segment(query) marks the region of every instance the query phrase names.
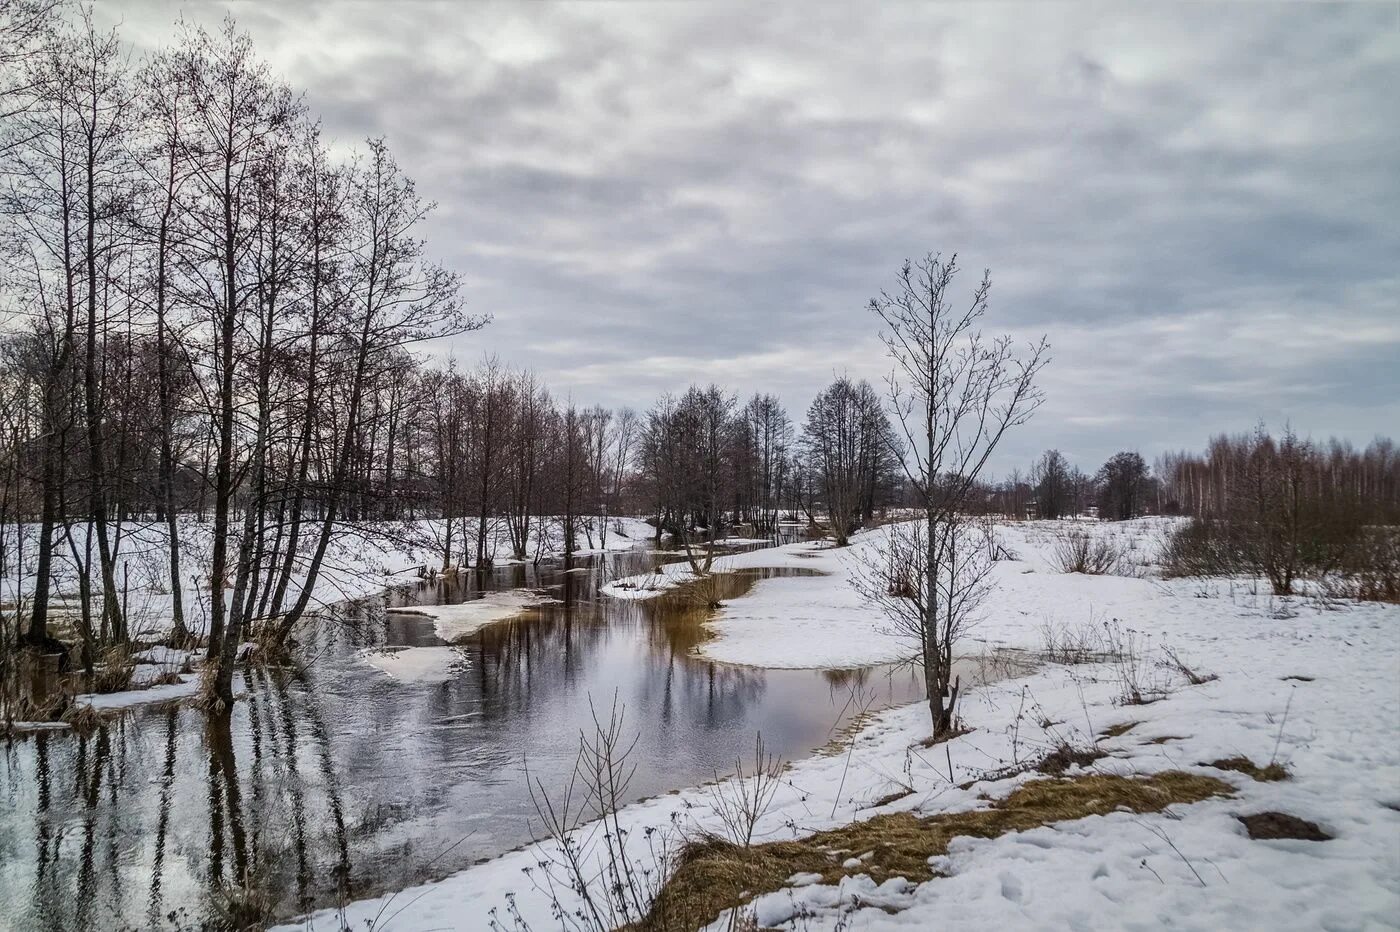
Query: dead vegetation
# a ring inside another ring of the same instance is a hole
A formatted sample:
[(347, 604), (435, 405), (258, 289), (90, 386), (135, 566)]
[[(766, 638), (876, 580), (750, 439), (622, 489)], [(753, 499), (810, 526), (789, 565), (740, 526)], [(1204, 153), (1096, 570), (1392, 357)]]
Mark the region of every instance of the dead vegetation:
[(115, 645), (101, 651), (90, 680), (91, 692), (104, 694), (124, 691), (130, 688), (136, 665), (129, 645)]
[(1218, 675), (1201, 673), (1186, 664), (1174, 649), (1164, 646), (1162, 649), (1169, 665), (1179, 673), (1193, 686), (1197, 686), (1217, 680)]
[(1058, 625), (1048, 621), (1041, 625), (1042, 655), (1047, 662), (1065, 665), (1076, 665), (1102, 662), (1109, 659), (1102, 626), (1090, 622), (1076, 626)]
[(756, 736), (753, 764), (747, 769), (742, 759), (736, 760), (736, 773), (732, 780), (724, 781), (716, 773), (716, 781), (710, 788), (712, 806), (729, 842), (743, 846), (751, 844), (756, 824), (767, 811), (780, 784), (783, 764), (779, 758), (765, 751), (761, 733)]
[(1235, 756), (1209, 762), (1203, 765), (1226, 771), (1244, 774), (1259, 782), (1275, 782), (1289, 779), (1290, 775), (1286, 767), (1275, 761), (1261, 767), (1245, 756)]
[(1059, 536), (1053, 552), (1054, 558), (1062, 572), (1090, 575), (1119, 575), (1125, 566), (1125, 555), (1121, 546), (1114, 540), (1106, 536), (1094, 535), (1082, 530), (1071, 530)]
[(1268, 811), (1252, 815), (1236, 817), (1245, 827), (1250, 838), (1256, 840), (1293, 839), (1313, 841), (1329, 841), (1334, 837), (1314, 823), (1288, 814), (1275, 811)]
[(1075, 766), (1087, 767), (1106, 756), (1106, 752), (1093, 748), (1077, 748), (1069, 744), (1062, 744), (1047, 754), (1035, 768), (1037, 772), (1058, 777)]
[(1055, 823), (1126, 810), (1138, 813), (1159, 812), (1174, 804), (1187, 804), (1231, 794), (1231, 787), (1217, 779), (1171, 770), (1144, 778), (1094, 774), (1063, 780), (1037, 780), (1022, 785), (1007, 798), (981, 810), (924, 817), (905, 812), (879, 816), (800, 839), (744, 847), (710, 835), (688, 842), (677, 856), (674, 870), (645, 917), (630, 928), (638, 932), (691, 932), (713, 922), (726, 911), (741, 906), (760, 894), (780, 889), (796, 873), (820, 874), (824, 883), (837, 883), (847, 872), (841, 865), (852, 856), (860, 861), (858, 872), (868, 874), (878, 882), (899, 875), (919, 884), (935, 877), (927, 859), (947, 852), (949, 842), (958, 835), (989, 838)]

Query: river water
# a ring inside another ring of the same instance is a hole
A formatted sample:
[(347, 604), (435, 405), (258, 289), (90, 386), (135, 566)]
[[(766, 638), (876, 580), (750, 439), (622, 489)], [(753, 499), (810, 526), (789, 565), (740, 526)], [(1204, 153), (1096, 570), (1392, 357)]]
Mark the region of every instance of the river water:
[[(678, 594), (640, 602), (609, 599), (597, 591), (607, 580), (654, 569), (665, 557), (639, 550), (579, 559), (568, 572), (559, 563), (504, 568), (445, 581), (425, 582), (349, 605), (304, 633), (306, 662), (300, 669), (255, 667), (247, 672), (247, 694), (224, 727), (182, 704), (138, 709), (90, 733), (41, 732), (0, 745), (0, 930), (192, 929), (209, 927), (242, 908), (281, 918), (437, 878), (524, 844), (539, 834), (524, 771), (548, 787), (563, 786), (572, 768), (581, 729), (591, 730), (593, 709), (605, 722), (615, 701), (636, 740), (631, 798), (642, 798), (709, 780), (751, 754), (756, 732), (779, 757), (801, 757), (826, 744), (859, 704), (892, 705), (920, 697), (919, 673), (906, 668), (869, 668), (857, 671), (768, 670), (711, 663), (696, 654), (705, 613)], [(362, 651), (387, 645), (440, 646), (429, 618), (385, 611), (388, 606), (467, 601), (493, 589), (536, 588), (558, 600), (486, 628), (457, 644), (453, 675), (444, 682), (400, 682), (365, 662)], [(726, 598), (739, 594), (759, 576), (796, 572), (762, 570), (728, 576)], [(237, 876), (249, 876), (260, 900), (253, 904), (229, 890)]]

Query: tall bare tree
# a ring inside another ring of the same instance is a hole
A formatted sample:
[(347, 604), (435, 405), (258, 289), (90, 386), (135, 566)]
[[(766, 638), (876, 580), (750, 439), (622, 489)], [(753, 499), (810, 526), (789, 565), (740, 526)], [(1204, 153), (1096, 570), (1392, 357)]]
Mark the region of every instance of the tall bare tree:
[(352, 245), (348, 258), (349, 293), (338, 335), (347, 362), (349, 393), (319, 533), (307, 571), (307, 579), (296, 601), (280, 621), (277, 638), (284, 642), (308, 606), (332, 536), (357, 439), (366, 385), (373, 373), (402, 348), (437, 337), (479, 329), (488, 321), (486, 317), (465, 315), (460, 308), (458, 276), (426, 259), (424, 242), (415, 235), (434, 205), (421, 200), (412, 181), (403, 175), (383, 140), (370, 140), (367, 164), (354, 176), (349, 204)]
[[(958, 269), (956, 258), (929, 254), (916, 263), (905, 262), (893, 288), (869, 303), (883, 327), (881, 335), (894, 366), (888, 381), (888, 404), (905, 442), (900, 459), (921, 513), (921, 535), (906, 555), (914, 561), (907, 577), (917, 591), (907, 593), (917, 604), (916, 627), (934, 736), (939, 739), (951, 732), (956, 696), (950, 683), (955, 643), (969, 620), (975, 598), (949, 599), (948, 592), (957, 592), (961, 516), (970, 490), (1007, 430), (1026, 422), (1044, 399), (1034, 380), (1048, 360), (1048, 344), (1043, 338), (1018, 355), (1009, 336), (987, 339), (978, 326), (987, 309), (992, 280), (986, 271), (965, 306), (955, 308), (950, 290)], [(895, 580), (903, 579), (904, 568), (899, 568)]]

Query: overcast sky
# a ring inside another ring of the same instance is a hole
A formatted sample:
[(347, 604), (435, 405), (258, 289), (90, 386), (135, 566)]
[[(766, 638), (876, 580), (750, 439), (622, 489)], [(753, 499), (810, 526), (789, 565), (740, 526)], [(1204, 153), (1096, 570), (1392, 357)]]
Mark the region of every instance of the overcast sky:
[(877, 379), (888, 369), (866, 301), (891, 281), (903, 259), (930, 251), (959, 252), (965, 293), (986, 266), (995, 281), (986, 329), (1053, 343), (1045, 406), (992, 464), (1003, 472), (1053, 445), (1088, 470), (1118, 449), (1200, 448), (1210, 434), (1290, 421), (1301, 432), (1364, 441), (1400, 427), (1400, 4), (1067, 5), (572, 3), (568, 5), (400, 2), (102, 3), (97, 9), (140, 48), (167, 43), (177, 17), (213, 26), (229, 9), (340, 144), (382, 134), (439, 209), (426, 233), (434, 256), (462, 274), (469, 308), (495, 316), (490, 327), (443, 348), (470, 362), (486, 352), (537, 371), (559, 393), (583, 402), (646, 408), (658, 394), (712, 379), (736, 393), (778, 392), (798, 422), (813, 393), (838, 372)]

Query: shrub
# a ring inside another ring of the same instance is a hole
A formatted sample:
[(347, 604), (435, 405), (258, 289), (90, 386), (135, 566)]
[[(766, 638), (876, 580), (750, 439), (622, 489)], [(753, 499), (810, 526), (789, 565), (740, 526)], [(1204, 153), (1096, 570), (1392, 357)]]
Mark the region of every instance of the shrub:
[(1062, 572), (1092, 575), (1104, 575), (1116, 573), (1123, 563), (1122, 549), (1108, 537), (1096, 536), (1084, 531), (1074, 530), (1060, 537), (1055, 547), (1054, 554)]
[(1359, 540), (1350, 566), (1356, 581), (1356, 598), (1364, 600), (1400, 603), (1400, 528), (1390, 527), (1372, 527), (1364, 530)]

